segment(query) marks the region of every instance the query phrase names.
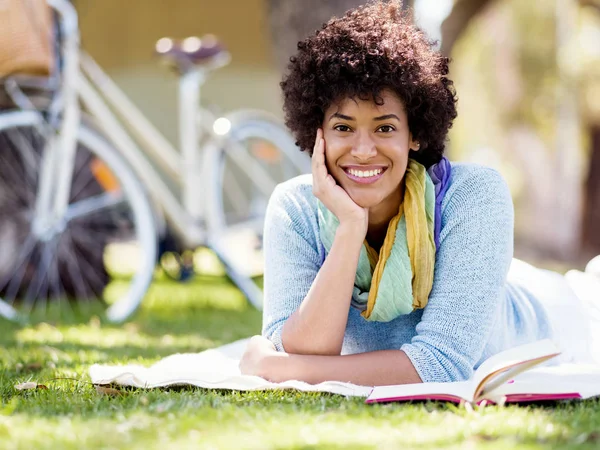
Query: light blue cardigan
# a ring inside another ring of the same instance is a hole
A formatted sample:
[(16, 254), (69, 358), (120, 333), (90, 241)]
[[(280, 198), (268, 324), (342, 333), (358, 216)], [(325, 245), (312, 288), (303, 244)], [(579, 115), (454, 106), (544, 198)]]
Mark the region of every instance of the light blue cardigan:
[[(434, 282), (427, 306), (387, 323), (369, 322), (362, 318), (358, 310), (350, 307), (342, 354), (349, 354), (388, 349), (401, 349), (406, 353), (424, 382), (444, 382), (468, 379), (479, 364), (492, 355), (507, 348), (539, 339), (556, 337), (547, 311), (534, 289), (528, 289), (527, 280), (513, 283), (507, 277), (513, 256), (513, 204), (507, 185), (499, 173), (492, 169), (476, 165), (453, 163), (450, 185), (442, 204), (442, 225), (435, 267)], [(265, 226), (265, 298), (262, 333), (274, 343), (278, 350), (282, 351), (281, 331), (285, 321), (303, 301), (326, 257), (326, 252), (321, 242), (311, 175), (303, 175), (278, 186), (269, 202)], [(557, 283), (559, 275), (536, 269), (537, 284)], [(558, 301), (572, 301), (568, 297)]]

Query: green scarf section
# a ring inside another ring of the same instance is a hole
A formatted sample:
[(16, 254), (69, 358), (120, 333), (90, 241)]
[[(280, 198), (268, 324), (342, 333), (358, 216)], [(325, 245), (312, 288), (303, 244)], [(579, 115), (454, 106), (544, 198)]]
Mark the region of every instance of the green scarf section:
[[(434, 239), (435, 188), (433, 182), (424, 167), (410, 158), (405, 177), (405, 190), (403, 202), (400, 206), (398, 214), (390, 221), (385, 239), (379, 253), (370, 247), (366, 240), (361, 248), (354, 286), (352, 304), (362, 311), (362, 316), (369, 321), (389, 322), (401, 315), (408, 314), (415, 309), (425, 307), (433, 284), (433, 279), (436, 249)], [(327, 253), (330, 252), (339, 222), (336, 216), (317, 199), (320, 236)]]

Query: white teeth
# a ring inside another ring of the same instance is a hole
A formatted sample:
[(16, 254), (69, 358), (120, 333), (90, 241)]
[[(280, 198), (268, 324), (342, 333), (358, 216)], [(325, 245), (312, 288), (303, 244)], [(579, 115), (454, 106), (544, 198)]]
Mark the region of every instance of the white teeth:
[(382, 172), (382, 169), (371, 170), (369, 171), (361, 171), (353, 169), (349, 169), (348, 171), (351, 175), (364, 178), (371, 177), (378, 175)]

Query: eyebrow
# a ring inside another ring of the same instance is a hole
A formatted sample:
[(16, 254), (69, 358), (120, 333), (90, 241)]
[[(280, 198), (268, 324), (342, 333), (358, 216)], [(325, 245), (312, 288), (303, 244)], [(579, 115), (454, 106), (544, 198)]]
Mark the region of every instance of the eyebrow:
[(399, 117), (397, 115), (393, 114), (388, 114), (377, 117), (376, 117), (372, 120), (376, 121), (380, 121), (390, 119), (395, 119), (398, 121), (400, 121)]
[[(373, 118), (373, 121), (379, 121), (391, 119), (396, 119), (397, 121), (401, 121), (397, 115), (393, 114), (387, 114), (385, 115), (384, 115)], [(338, 118), (344, 120), (351, 121), (355, 121), (355, 118), (341, 114), (336, 112), (330, 116), (329, 120), (332, 120), (334, 118)]]
[(340, 113), (336, 112), (330, 116), (329, 120), (331, 120), (334, 118), (338, 118), (344, 120), (350, 121), (354, 121), (355, 119), (352, 117), (344, 115)]

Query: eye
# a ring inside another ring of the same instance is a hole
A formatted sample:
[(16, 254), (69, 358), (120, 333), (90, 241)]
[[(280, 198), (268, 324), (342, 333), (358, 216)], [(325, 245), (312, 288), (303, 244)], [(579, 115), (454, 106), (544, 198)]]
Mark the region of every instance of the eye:
[(384, 133), (389, 133), (396, 130), (395, 129), (395, 128), (389, 125), (383, 125), (377, 129), (380, 131)]
[(350, 128), (346, 125), (341, 124), (339, 125), (334, 126), (334, 129), (341, 132), (346, 132), (350, 131)]

